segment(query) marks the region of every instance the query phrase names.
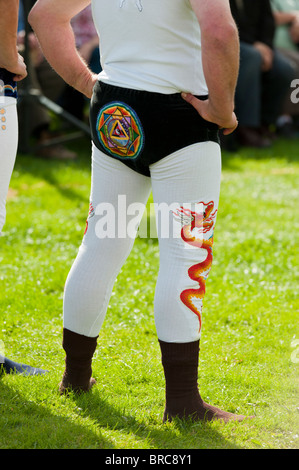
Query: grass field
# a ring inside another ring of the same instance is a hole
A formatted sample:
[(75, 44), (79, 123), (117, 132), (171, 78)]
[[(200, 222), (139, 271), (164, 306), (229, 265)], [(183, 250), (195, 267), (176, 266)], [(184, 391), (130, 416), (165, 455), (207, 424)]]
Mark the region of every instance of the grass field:
[(116, 282), (94, 361), (93, 370), (98, 383), (88, 395), (60, 397), (57, 390), (64, 366), (64, 354), (61, 346), (62, 326), (62, 304), (64, 284), (84, 232), (89, 200), (90, 168), (89, 143), (84, 140), (75, 145), (81, 156), (74, 162), (44, 161), (28, 156), (18, 155), (9, 195), (4, 236), (0, 241), (0, 305), (1, 311), (0, 338), (5, 354), (11, 359), (48, 369), (49, 373), (43, 377), (2, 376), (0, 383), (0, 449), (297, 449), (299, 444), (298, 230), (299, 142), (278, 140), (270, 150), (241, 150), (235, 153), (224, 153), (221, 199), (215, 234), (213, 265), (208, 282), (204, 307), (199, 376), (201, 394), (205, 400), (228, 411), (256, 415), (255, 419), (241, 423), (191, 423), (177, 421), (163, 425), (164, 384), (153, 314), (153, 297), (159, 261), (158, 244), (155, 238), (138, 238), (131, 253)]

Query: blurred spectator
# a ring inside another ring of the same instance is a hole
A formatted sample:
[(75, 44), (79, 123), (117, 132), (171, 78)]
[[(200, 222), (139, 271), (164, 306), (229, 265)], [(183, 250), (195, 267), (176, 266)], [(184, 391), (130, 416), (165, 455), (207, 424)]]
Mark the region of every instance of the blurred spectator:
[[(41, 93), (53, 102), (57, 102), (66, 87), (65, 83), (57, 73), (53, 70), (45, 59), (42, 53), (38, 42), (33, 31), (28, 36), (30, 52), (30, 61), (27, 65), (28, 73), (33, 88), (40, 91)], [(29, 130), (31, 136), (35, 139), (37, 144), (42, 144), (51, 139), (50, 126), (51, 122), (51, 118), (46, 109), (34, 100), (31, 104)], [(36, 155), (43, 158), (66, 159), (73, 159), (77, 157), (75, 153), (60, 145), (56, 145), (43, 148), (37, 151)], [(18, 36), (18, 46), (21, 54), (24, 50), (24, 37), (25, 33), (23, 28), (25, 27), (24, 8), (21, 0), (20, 4)], [(18, 105), (19, 127), (23, 126), (23, 122), (24, 116), (22, 99), (20, 99)], [(19, 89), (21, 94), (24, 85), (20, 82)], [(32, 7), (36, 0), (31, 0)]]
[(276, 28), (274, 42), (275, 46), (283, 49), (289, 51), (289, 50), (298, 51), (299, 37), (299, 0), (271, 0), (272, 9), (276, 24)]
[(73, 18), (71, 22), (73, 30), (75, 35), (76, 43), (77, 48), (80, 54), (85, 60), (94, 73), (100, 73), (101, 69), (99, 52), (99, 37), (95, 28), (93, 20), (92, 15), (91, 5), (89, 5), (77, 15)]
[[(71, 22), (75, 37), (77, 48), (80, 54), (94, 73), (100, 73), (101, 71), (99, 48), (99, 37), (93, 22), (91, 5), (89, 5), (77, 15), (73, 18)], [(84, 108), (87, 100), (83, 95), (73, 88), (68, 85), (61, 100), (62, 107), (79, 119), (84, 120)]]
[[(299, 0), (271, 0), (272, 7), (276, 25), (274, 44), (277, 49), (290, 60), (293, 62), (296, 69), (296, 78), (299, 78), (299, 50), (298, 46), (299, 42)], [(294, 121), (298, 121), (299, 117), (299, 104), (291, 102), (291, 90), (286, 99), (282, 110), (282, 114), (278, 119), (277, 124), (279, 133), (287, 137), (292, 137), (297, 135)]]
[(295, 70), (291, 63), (278, 51), (273, 46), (273, 42), (275, 30), (275, 23), (270, 4), (270, 0), (230, 0), (232, 13), (239, 29), (240, 39), (240, 69), (236, 95), (236, 112), (239, 122), (239, 127), (237, 133), (238, 138), (241, 145), (257, 147), (265, 147), (271, 145), (271, 134), (269, 130), (275, 123), (280, 113), (283, 101), (290, 87), (291, 82), (295, 77)]

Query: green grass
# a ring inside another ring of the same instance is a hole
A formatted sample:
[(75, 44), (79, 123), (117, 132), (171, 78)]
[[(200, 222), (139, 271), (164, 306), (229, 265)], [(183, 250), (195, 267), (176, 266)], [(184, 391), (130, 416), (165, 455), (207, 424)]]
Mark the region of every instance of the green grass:
[(237, 449), (298, 449), (299, 421), (299, 382), (298, 275), (298, 164), (299, 142), (277, 141), (270, 150), (241, 150), (233, 154), (224, 153), (222, 191), (215, 235), (213, 267), (207, 284), (200, 358), (200, 389), (204, 399), (229, 411), (255, 415), (256, 419), (241, 423), (191, 423), (178, 421), (162, 425), (164, 384), (153, 314), (153, 298), (159, 260), (157, 239), (137, 239), (133, 249), (116, 282), (105, 322), (101, 332), (93, 367), (98, 384), (88, 395), (60, 397), (57, 390), (64, 366), (64, 354), (61, 346), (63, 289), (67, 274), (75, 257), (84, 231), (89, 199), (90, 173), (89, 143), (84, 140), (76, 145), (81, 157), (75, 162), (44, 161), (28, 156), (18, 155), (12, 180), (4, 236), (0, 241), (0, 303), (1, 313), (0, 336), (7, 356), (14, 360), (45, 368), (50, 372), (43, 377), (3, 376), (0, 381), (0, 448), (19, 449)]

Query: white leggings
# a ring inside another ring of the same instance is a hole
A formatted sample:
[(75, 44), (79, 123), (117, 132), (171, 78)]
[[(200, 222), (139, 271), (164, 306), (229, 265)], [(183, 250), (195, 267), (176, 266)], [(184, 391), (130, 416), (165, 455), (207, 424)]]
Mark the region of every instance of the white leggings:
[(15, 161), (18, 141), (18, 125), (17, 116), (16, 99), (11, 97), (0, 97), (0, 235), (4, 225), (6, 216), (6, 200), (10, 181)]
[[(64, 303), (64, 327), (79, 334), (91, 337), (97, 336), (102, 326), (115, 280), (133, 245), (137, 227), (136, 220), (141, 218), (143, 212), (138, 210), (144, 208), (152, 189), (154, 203), (163, 210), (156, 212), (157, 230), (159, 236), (160, 266), (155, 293), (154, 305), (155, 321), (158, 339), (168, 342), (191, 342), (200, 339), (202, 301), (204, 293), (205, 281), (211, 266), (213, 233), (219, 201), (221, 170), (221, 154), (219, 144), (212, 142), (202, 142), (180, 150), (164, 158), (150, 167), (151, 177), (144, 176), (131, 170), (122, 163), (106, 155), (93, 146), (92, 159), (92, 180), (88, 226), (77, 256), (68, 276), (65, 288)], [(167, 234), (168, 222), (170, 227)]]

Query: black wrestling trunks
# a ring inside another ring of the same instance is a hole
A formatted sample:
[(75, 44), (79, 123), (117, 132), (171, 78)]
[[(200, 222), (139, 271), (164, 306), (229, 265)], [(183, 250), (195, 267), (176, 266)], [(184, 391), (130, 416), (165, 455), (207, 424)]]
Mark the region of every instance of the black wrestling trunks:
[[(90, 117), (92, 139), (96, 147), (106, 154), (121, 161), (132, 169), (146, 176), (150, 176), (149, 166), (170, 154), (183, 148), (199, 142), (212, 141), (219, 143), (218, 126), (203, 119), (192, 106), (183, 99), (180, 93), (172, 94), (164, 94), (135, 90), (112, 86), (101, 82), (96, 82), (91, 100)], [(207, 100), (207, 96), (198, 98)]]
[(17, 98), (17, 85), (15, 81), (13, 79), (14, 75), (6, 70), (2, 68), (0, 68), (0, 99), (2, 95), (3, 96), (9, 96), (15, 98)]

